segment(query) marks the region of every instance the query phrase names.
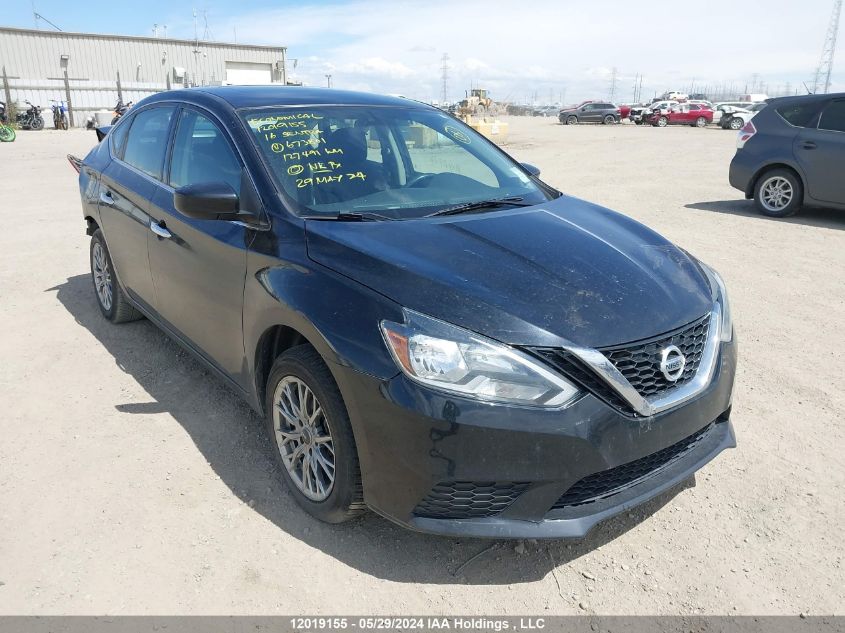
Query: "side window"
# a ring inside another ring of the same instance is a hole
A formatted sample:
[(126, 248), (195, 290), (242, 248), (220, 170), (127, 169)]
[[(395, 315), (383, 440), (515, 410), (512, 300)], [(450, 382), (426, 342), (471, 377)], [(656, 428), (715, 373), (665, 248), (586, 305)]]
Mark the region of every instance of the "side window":
[(776, 111), (782, 118), (792, 125), (798, 127), (807, 127), (815, 118), (823, 104), (816, 102), (809, 103), (801, 103), (793, 105), (779, 107)]
[(109, 135), (113, 155), (122, 160), (123, 158), (127, 134), (132, 124), (132, 120), (128, 118), (126, 120), (122, 121), (112, 129)]
[(241, 166), (235, 154), (223, 133), (211, 120), (195, 111), (187, 109), (181, 113), (173, 148), (169, 178), (169, 184), (175, 188), (193, 184), (213, 182), (223, 182), (229, 184), (236, 193), (240, 194)]
[(834, 101), (828, 105), (822, 114), (819, 125), (819, 129), (824, 130), (841, 132), (845, 132), (845, 101)]
[(153, 107), (135, 114), (127, 136), (123, 158), (125, 162), (157, 179), (161, 180), (165, 153), (167, 145), (170, 121), (174, 111), (174, 107)]

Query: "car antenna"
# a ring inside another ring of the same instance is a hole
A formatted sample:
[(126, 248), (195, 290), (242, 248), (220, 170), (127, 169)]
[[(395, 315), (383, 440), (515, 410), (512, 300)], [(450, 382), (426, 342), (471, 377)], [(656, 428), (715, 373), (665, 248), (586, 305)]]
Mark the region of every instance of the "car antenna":
[(815, 94), (814, 92), (810, 90), (806, 83), (807, 82), (802, 82), (804, 86), (807, 91), (808, 95), (811, 95)]

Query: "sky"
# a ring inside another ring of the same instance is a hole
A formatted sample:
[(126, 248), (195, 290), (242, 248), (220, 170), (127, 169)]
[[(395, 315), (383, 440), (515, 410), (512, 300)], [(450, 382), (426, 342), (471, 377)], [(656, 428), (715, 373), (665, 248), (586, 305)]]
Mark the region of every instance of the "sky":
[[(326, 85), (325, 74), (331, 74), (333, 87), (403, 95), (427, 101), (442, 100), (442, 56), (448, 54), (448, 101), (460, 100), (471, 87), (485, 87), (498, 102), (571, 103), (590, 98), (609, 99), (615, 67), (615, 102), (632, 101), (635, 78), (641, 74), (643, 99), (668, 91), (722, 85), (741, 91), (777, 93), (787, 88), (803, 90), (802, 81), (812, 85), (833, 7), (833, 0), (749, 0), (727, 3), (672, 0), (654, 5), (628, 0), (605, 0), (600, 3), (569, 0), (533, 0), (526, 2), (487, 0), (304, 0), (300, 2), (236, 2), (216, 0), (194, 5), (162, 0), (125, 3), (90, 0), (71, 9), (59, 0), (34, 0), (35, 10), (66, 31), (152, 35), (154, 24), (167, 25), (168, 37), (194, 38), (193, 8), (198, 12), (198, 36), (203, 39), (207, 19), (209, 39), (288, 46), (289, 75), (310, 85)], [(6, 3), (0, 22), (4, 26), (34, 27), (30, 2)], [(840, 52), (834, 66), (832, 91), (845, 91), (845, 17), (839, 30)]]

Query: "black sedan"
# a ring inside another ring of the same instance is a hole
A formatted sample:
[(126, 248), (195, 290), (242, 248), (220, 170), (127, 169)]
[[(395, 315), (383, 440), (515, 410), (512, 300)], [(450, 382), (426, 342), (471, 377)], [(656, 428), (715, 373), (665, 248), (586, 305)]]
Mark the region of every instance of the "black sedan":
[(649, 229), (620, 214), (562, 194), (539, 180), (537, 168), (519, 164), (482, 136), (440, 110), (403, 98), (299, 87), (224, 87), (163, 92), (139, 102), (83, 160), (75, 159), (90, 245), (93, 294), (104, 317), (115, 323), (146, 317), (189, 350), (264, 416), (281, 474), (299, 505), (322, 521), (341, 522), (369, 508), (401, 524), (427, 532), (498, 537), (582, 537), (593, 525), (682, 481), (735, 441), (729, 418), (737, 355), (727, 295), (719, 274)]

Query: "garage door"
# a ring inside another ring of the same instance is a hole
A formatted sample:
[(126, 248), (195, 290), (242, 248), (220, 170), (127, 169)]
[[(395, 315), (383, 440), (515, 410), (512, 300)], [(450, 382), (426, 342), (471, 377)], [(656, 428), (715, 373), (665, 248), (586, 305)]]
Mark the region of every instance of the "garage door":
[(251, 85), (268, 84), (272, 82), (272, 64), (245, 62), (225, 62), (226, 78), (226, 83), (234, 85)]

